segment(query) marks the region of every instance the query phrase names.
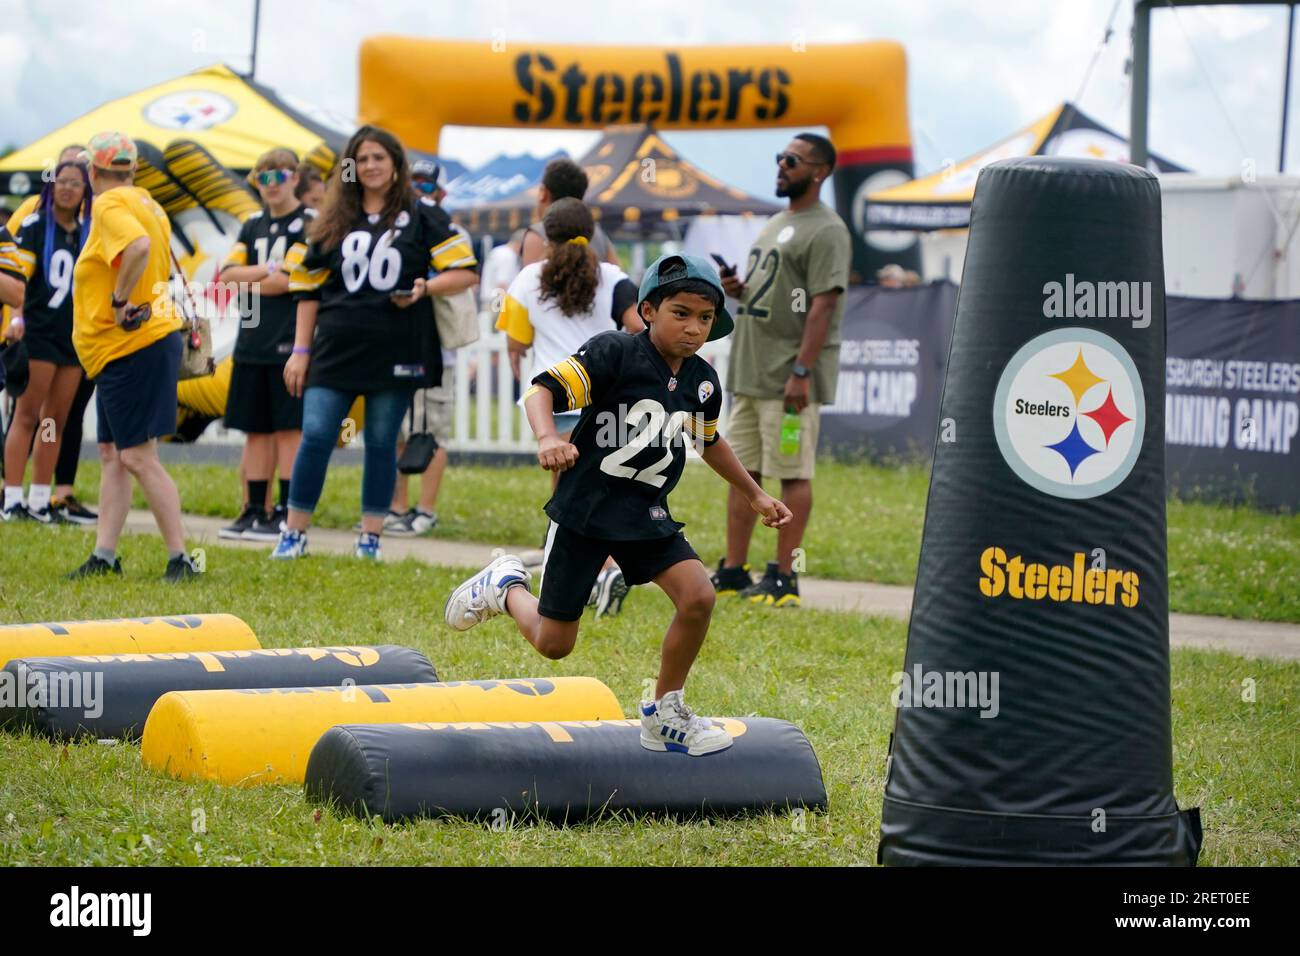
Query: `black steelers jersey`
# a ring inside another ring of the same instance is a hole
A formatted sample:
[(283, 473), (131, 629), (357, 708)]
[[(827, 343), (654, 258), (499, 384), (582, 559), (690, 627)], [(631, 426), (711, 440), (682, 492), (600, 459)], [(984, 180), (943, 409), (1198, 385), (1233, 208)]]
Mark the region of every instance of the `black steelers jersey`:
[(391, 228), (384, 228), (378, 217), (362, 216), (341, 243), (325, 251), (310, 242), (303, 261), (292, 273), (291, 288), (298, 298), (317, 298), (320, 302), (307, 384), (364, 392), (426, 385), (441, 369), (429, 299), (402, 310), (390, 298), (395, 291), (411, 289), (416, 281), (436, 272), (478, 266), (470, 242), (448, 225), (447, 217), (431, 201), (419, 200), (398, 215)]
[[(273, 217), (266, 211), (255, 213), (245, 220), (223, 266), (265, 265), (269, 262), (279, 263), (279, 270), (291, 274), (307, 252), (306, 230), (315, 216), (315, 210), (300, 206), (281, 217)], [(233, 357), (242, 363), (283, 365), (292, 351), (296, 324), (296, 301), (291, 293), (269, 296), (259, 295), (252, 301), (241, 298), (241, 313)], [(253, 306), (245, 314), (245, 304)]]
[(609, 540), (651, 539), (673, 535), (682, 527), (669, 513), (667, 497), (678, 482), (686, 460), (685, 440), (688, 436), (707, 446), (716, 442), (722, 395), (717, 373), (708, 362), (696, 355), (685, 360), (675, 376), (650, 340), (648, 330), (633, 336), (612, 330), (593, 337), (575, 355), (536, 376), (532, 382), (552, 392), (555, 412), (583, 409), (570, 440), (580, 453), (575, 466), (561, 474), (556, 491), (544, 510), (558, 525), (591, 537)]
[[(66, 343), (68, 353), (73, 356), (71, 341), (73, 318), (73, 271), (81, 245), (80, 229), (64, 230), (39, 211), (26, 216), (14, 232), (13, 223), (8, 224), (13, 241), (4, 260), (0, 260), (0, 269), (26, 283), (22, 313), (28, 334), (60, 344)], [(54, 233), (48, 267), (44, 260), (47, 227), (53, 229)]]

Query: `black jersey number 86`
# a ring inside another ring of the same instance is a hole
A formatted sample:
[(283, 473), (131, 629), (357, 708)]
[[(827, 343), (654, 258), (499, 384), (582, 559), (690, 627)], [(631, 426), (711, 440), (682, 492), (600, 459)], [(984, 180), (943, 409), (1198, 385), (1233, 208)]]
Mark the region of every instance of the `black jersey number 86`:
[(374, 244), (371, 251), (372, 234), (363, 229), (348, 234), (340, 246), (342, 261), (341, 271), (345, 287), (349, 293), (357, 292), (368, 277), (371, 288), (382, 293), (391, 290), (396, 286), (401, 273), (402, 263), (400, 251), (390, 245), (395, 236), (392, 230), (385, 231)]

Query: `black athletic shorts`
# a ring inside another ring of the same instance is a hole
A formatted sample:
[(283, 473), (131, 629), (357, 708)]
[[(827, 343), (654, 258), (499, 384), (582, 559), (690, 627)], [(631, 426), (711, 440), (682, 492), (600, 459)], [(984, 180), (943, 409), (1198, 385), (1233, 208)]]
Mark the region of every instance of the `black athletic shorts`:
[(607, 556), (613, 556), (628, 585), (646, 584), (665, 570), (682, 561), (700, 559), (680, 531), (668, 537), (637, 540), (610, 540), (591, 538), (551, 522), (547, 537), (542, 584), (538, 610), (542, 616), (561, 621), (579, 621), (589, 600), (592, 588)]
[(45, 361), (60, 366), (78, 366), (80, 363), (70, 339), (59, 335), (52, 330), (33, 330), (30, 326), (26, 331), (23, 341), (27, 348), (29, 360)]
[(120, 450), (139, 446), (151, 440), (172, 435), (176, 432), (178, 374), (183, 345), (181, 333), (173, 332), (145, 347), (105, 365), (96, 378), (97, 441), (102, 444), (112, 443)]
[(245, 363), (235, 360), (233, 364), (225, 414), (225, 427), (249, 433), (264, 434), (282, 431), (301, 430), (303, 418), (303, 399), (290, 396), (283, 380), (283, 365)]

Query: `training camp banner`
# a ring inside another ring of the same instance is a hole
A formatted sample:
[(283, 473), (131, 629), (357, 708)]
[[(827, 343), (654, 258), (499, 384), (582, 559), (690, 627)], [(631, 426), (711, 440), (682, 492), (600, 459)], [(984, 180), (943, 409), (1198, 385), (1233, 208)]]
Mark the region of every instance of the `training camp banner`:
[[(1300, 509), (1300, 302), (1167, 298), (1168, 357), (1166, 363), (1166, 449), (1169, 489), (1185, 496), (1244, 502), (1263, 508)], [(820, 450), (833, 453), (865, 453), (874, 458), (932, 459), (957, 294), (954, 283), (941, 282), (911, 289), (849, 288), (841, 330), (840, 371), (835, 403), (822, 408)]]

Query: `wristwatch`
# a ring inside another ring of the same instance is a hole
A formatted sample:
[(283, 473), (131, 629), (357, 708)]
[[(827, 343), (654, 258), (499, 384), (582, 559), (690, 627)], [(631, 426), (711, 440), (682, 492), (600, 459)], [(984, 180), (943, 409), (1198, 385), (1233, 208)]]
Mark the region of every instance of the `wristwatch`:
[(810, 372), (809, 368), (796, 361), (793, 365), (791, 370), (791, 374), (800, 378), (806, 378), (809, 376)]

